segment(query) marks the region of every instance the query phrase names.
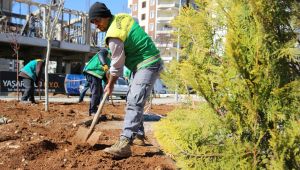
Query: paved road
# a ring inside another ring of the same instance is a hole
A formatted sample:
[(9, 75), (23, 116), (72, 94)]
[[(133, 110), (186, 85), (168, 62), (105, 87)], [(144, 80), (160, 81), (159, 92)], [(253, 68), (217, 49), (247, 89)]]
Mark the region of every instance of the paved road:
[[(174, 94), (169, 94), (165, 95), (166, 94), (158, 96), (155, 98), (153, 98), (153, 104), (175, 104), (179, 102), (185, 102), (187, 101), (187, 97), (183, 95), (180, 95), (178, 101), (176, 101)], [(64, 95), (57, 95), (55, 96), (49, 96), (49, 102), (59, 102), (74, 103), (78, 102), (79, 97), (77, 96), (70, 96), (68, 97)], [(13, 96), (0, 96), (0, 100), (17, 100), (17, 97)], [(203, 101), (202, 97), (192, 96), (190, 97), (195, 101)], [(120, 98), (113, 97), (114, 102), (125, 102), (125, 100), (121, 100)], [(42, 95), (41, 100), (39, 96), (35, 96), (36, 101), (43, 101), (44, 101), (44, 97)], [(87, 95), (84, 99), (84, 101), (90, 101), (90, 99)]]

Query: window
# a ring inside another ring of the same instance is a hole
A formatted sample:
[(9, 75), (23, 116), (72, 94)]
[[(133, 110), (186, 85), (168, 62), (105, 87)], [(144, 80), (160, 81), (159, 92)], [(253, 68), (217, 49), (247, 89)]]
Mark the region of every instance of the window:
[(155, 16), (155, 11), (152, 10), (150, 13), (150, 19), (153, 19)]
[(142, 2), (142, 8), (145, 8), (146, 6), (146, 1)]
[(145, 20), (146, 18), (146, 14), (142, 14), (141, 16), (141, 20)]
[(154, 25), (155, 24), (151, 23), (149, 25), (149, 30), (152, 31), (154, 30)]
[(151, 6), (155, 5), (155, 0), (150, 0), (150, 4)]

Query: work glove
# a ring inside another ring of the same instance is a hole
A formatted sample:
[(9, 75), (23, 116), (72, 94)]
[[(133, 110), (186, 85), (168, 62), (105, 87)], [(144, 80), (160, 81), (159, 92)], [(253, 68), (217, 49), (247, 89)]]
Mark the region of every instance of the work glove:
[(106, 64), (102, 66), (103, 69), (106, 73), (109, 69), (108, 64), (107, 66)]

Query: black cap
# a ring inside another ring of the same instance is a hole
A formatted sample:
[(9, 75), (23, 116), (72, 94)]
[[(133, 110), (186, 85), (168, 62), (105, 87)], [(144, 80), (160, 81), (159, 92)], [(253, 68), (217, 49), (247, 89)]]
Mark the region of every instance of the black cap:
[(98, 17), (103, 18), (111, 17), (112, 15), (110, 11), (106, 6), (105, 4), (100, 2), (97, 2), (93, 4), (90, 8), (89, 13), (89, 17), (90, 21), (91, 21), (96, 18)]

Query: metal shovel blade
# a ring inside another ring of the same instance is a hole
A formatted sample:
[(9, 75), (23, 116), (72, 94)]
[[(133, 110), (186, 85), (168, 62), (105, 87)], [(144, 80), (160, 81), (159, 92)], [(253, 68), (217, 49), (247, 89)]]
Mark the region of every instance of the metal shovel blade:
[(96, 142), (98, 142), (100, 137), (102, 134), (102, 132), (96, 132), (94, 131), (91, 135), (86, 142), (90, 145), (93, 146), (96, 144), (98, 143)]
[(82, 127), (81, 125), (77, 131), (74, 138), (73, 139), (73, 143), (78, 143), (80, 144), (87, 143), (93, 146), (94, 145), (96, 144), (99, 139), (99, 138), (102, 133), (100, 132), (94, 132), (94, 128), (104, 105), (105, 101), (108, 96), (108, 92), (107, 94), (106, 92), (102, 100), (95, 116), (94, 117), (91, 125), (90, 128)]
[(91, 129), (83, 127), (79, 127), (78, 132), (77, 130), (75, 137), (74, 135), (73, 142), (75, 143), (82, 144), (87, 143), (91, 145), (92, 146), (94, 146), (98, 141), (102, 132), (95, 132), (95, 131), (89, 136), (88, 137), (89, 131)]

